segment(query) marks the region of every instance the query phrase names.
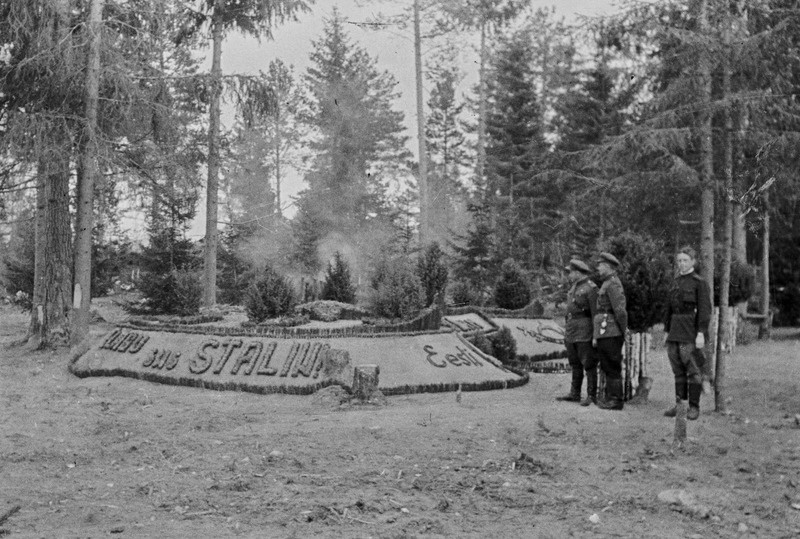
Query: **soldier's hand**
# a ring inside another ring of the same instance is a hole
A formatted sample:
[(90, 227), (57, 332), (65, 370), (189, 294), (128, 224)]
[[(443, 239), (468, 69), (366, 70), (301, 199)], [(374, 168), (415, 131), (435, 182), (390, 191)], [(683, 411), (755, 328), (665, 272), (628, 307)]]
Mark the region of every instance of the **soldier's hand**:
[(592, 347), (595, 348), (596, 348), (598, 343), (596, 338), (595, 337), (592, 341)]
[(698, 333), (696, 337), (695, 344), (696, 348), (701, 349), (703, 349), (705, 345), (705, 338), (703, 333)]

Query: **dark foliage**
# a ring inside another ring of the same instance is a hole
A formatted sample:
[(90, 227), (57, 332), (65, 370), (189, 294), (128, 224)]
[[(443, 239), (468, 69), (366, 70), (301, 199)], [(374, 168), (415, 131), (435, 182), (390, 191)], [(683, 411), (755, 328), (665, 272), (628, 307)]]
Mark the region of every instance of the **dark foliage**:
[(502, 326), (500, 330), (493, 334), (489, 339), (491, 343), (493, 352), (492, 355), (504, 364), (515, 362), (516, 356), (516, 341), (513, 336), (510, 329), (506, 326)]
[(475, 293), (474, 289), (468, 282), (459, 280), (453, 283), (450, 288), (450, 298), (453, 304), (460, 306), (463, 305), (477, 305), (480, 301), (479, 295)]
[(144, 247), (139, 257), (139, 263), (142, 273), (138, 286), (143, 295), (145, 309), (152, 314), (176, 314), (185, 316), (195, 314), (199, 311), (202, 293), (197, 270), (200, 266), (200, 255), (194, 243), (190, 240), (179, 236), (177, 229), (173, 227), (164, 227), (163, 229), (151, 231), (149, 244)]
[(628, 328), (634, 332), (642, 332), (662, 321), (674, 273), (672, 259), (663, 242), (632, 232), (625, 232), (609, 239), (603, 248), (618, 258), (621, 263), (618, 273), (625, 292), (628, 317)]
[[(755, 287), (755, 268), (751, 265), (742, 263), (734, 259), (731, 262), (729, 291), (729, 305), (732, 306), (739, 303), (748, 301), (753, 294)], [(717, 258), (715, 262), (714, 293), (714, 305), (719, 305), (721, 277), (722, 275), (722, 254), (720, 250), (715, 253)]]
[(236, 231), (230, 230), (222, 235), (218, 252), (218, 271), (217, 275), (218, 299), (222, 304), (243, 305), (247, 289), (254, 277), (254, 269), (251, 263), (246, 260), (239, 254), (238, 247), (240, 236)]
[(126, 284), (128, 280), (125, 275), (133, 265), (135, 257), (131, 250), (131, 243), (124, 238), (105, 242), (95, 237), (92, 247), (92, 262), (91, 291), (92, 297), (102, 297), (114, 291), (117, 280)]
[(482, 333), (480, 333), (470, 339), (471, 343), (482, 352), (488, 355), (493, 356), (494, 352), (492, 342)]
[(350, 269), (348, 263), (345, 261), (340, 252), (337, 251), (334, 256), (334, 260), (329, 262), (321, 295), (321, 300), (328, 300), (351, 304), (355, 302), (355, 287), (352, 283)]
[(250, 322), (260, 323), (267, 319), (284, 316), (290, 313), (295, 303), (295, 296), (291, 283), (283, 276), (267, 265), (248, 288), (245, 297), (245, 308)]
[[(19, 297), (27, 297), (29, 302), (33, 294), (34, 280), (35, 227), (31, 214), (24, 214), (14, 225), (9, 242), (3, 246), (3, 251), (0, 257), (0, 281), (9, 295), (13, 296), (20, 292), (24, 293)], [(30, 305), (22, 305), (27, 309)]]
[(372, 280), (373, 289), (372, 300), (372, 305), (376, 315), (387, 318), (406, 318), (415, 314), (424, 307), (424, 291), (419, 278), (410, 264), (402, 260), (385, 260), (378, 265)]
[(448, 271), (443, 260), (444, 253), (436, 242), (432, 242), (426, 249), (422, 255), (418, 260), (417, 267), (417, 275), (418, 275), (425, 293), (425, 305), (428, 306), (432, 304), (437, 293), (443, 298), (447, 284), (448, 278)]
[(503, 263), (501, 269), (501, 275), (495, 286), (495, 302), (499, 308), (514, 310), (522, 308), (530, 302), (531, 298), (530, 290), (524, 274), (518, 263), (512, 259), (506, 259)]

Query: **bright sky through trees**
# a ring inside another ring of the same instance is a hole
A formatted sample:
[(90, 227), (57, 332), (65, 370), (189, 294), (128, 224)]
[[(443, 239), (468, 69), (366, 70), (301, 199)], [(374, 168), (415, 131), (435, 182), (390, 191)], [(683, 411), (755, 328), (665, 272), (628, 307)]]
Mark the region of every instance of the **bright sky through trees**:
[[(345, 28), (353, 42), (357, 43), (378, 60), (378, 68), (388, 70), (398, 80), (401, 97), (396, 106), (405, 113), (405, 122), (409, 137), (408, 148), (416, 154), (416, 117), (413, 44), (411, 30), (401, 31), (391, 29), (377, 30), (358, 24), (371, 20), (379, 14), (396, 12), (402, 0), (343, 0), (336, 2), (329, 0), (317, 0), (310, 13), (300, 14), (298, 22), (287, 23), (275, 29), (273, 41), (257, 41), (250, 37), (230, 34), (223, 46), (222, 68), (225, 74), (256, 73), (260, 70), (266, 71), (271, 60), (279, 57), (284, 63), (293, 65), (298, 78), (303, 76), (309, 63), (309, 55), (312, 48), (311, 41), (319, 39), (322, 33), (325, 18), (329, 17), (335, 6), (347, 22)], [(557, 16), (563, 16), (568, 23), (578, 22), (581, 17), (608, 14), (615, 11), (617, 0), (530, 0), (531, 8), (555, 6)], [(463, 50), (461, 68), (468, 73), (466, 84), (474, 84), (478, 58), (475, 50)], [(300, 179), (289, 179), (282, 187), (286, 201), (305, 187)], [(232, 110), (223, 119), (223, 128), (229, 128), (232, 121)], [(204, 224), (197, 222), (189, 234), (195, 236)], [(202, 52), (209, 57), (207, 63), (210, 67), (210, 48)], [(295, 211), (291, 207), (286, 214), (291, 217)]]

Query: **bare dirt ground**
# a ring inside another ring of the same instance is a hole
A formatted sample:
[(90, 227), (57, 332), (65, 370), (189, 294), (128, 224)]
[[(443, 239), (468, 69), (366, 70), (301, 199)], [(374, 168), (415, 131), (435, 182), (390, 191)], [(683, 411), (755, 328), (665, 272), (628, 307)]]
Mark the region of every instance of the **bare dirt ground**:
[(269, 396), (159, 385), (125, 378), (76, 378), (67, 371), (68, 352), (30, 352), (10, 344), (24, 335), (27, 317), (3, 307), (0, 311), (0, 537), (379, 537), (800, 537), (800, 431), (794, 415), (800, 414), (800, 331), (777, 331), (773, 341), (738, 348), (728, 367), (731, 415), (713, 414), (713, 399), (704, 397), (702, 418), (689, 424), (689, 443), (684, 451), (670, 452), (674, 422), (661, 414), (672, 402), (672, 380), (663, 350), (655, 350), (651, 365), (655, 381), (650, 402), (613, 412), (553, 401), (567, 390), (568, 374), (533, 374), (529, 384), (514, 390), (465, 393), (458, 403), (453, 393), (391, 397), (386, 406), (337, 406), (313, 397)]

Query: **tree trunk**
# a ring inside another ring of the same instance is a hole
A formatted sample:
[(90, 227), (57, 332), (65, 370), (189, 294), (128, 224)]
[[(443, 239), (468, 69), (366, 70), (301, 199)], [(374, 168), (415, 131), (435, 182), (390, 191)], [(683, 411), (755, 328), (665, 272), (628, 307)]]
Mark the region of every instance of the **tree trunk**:
[(430, 239), (430, 192), (428, 187), (427, 162), (427, 146), (426, 142), (423, 87), (423, 73), (421, 47), (419, 0), (414, 0), (414, 41), (416, 88), (417, 121), (418, 133), (420, 217), (420, 245), (425, 245)]
[[(735, 336), (729, 334), (731, 325), (729, 303), (729, 295), (731, 271), (733, 223), (733, 157), (732, 138), (733, 126), (731, 106), (729, 102), (724, 109), (724, 129), (722, 138), (724, 167), (724, 209), (725, 213), (723, 239), (723, 254), (720, 283), (718, 336), (716, 352), (715, 379), (715, 411), (722, 413), (727, 412), (726, 393), (726, 366), (728, 355), (731, 350), (728, 345)], [(731, 73), (730, 60), (726, 58), (723, 68), (722, 81), (722, 99), (728, 98), (731, 94)], [(726, 47), (729, 40), (726, 32)], [(725, 54), (730, 54), (726, 49)]]
[[(40, 348), (67, 344), (69, 340), (69, 323), (71, 276), (71, 225), (69, 207), (70, 160), (72, 152), (72, 142), (65, 126), (56, 122), (42, 138), (41, 151), (38, 157), (37, 202), (35, 244), (34, 294), (28, 338), (28, 344), (35, 348)], [(59, 55), (65, 64), (69, 64), (71, 59), (69, 43), (69, 16), (70, 8), (68, 0), (58, 0), (53, 4), (58, 13), (52, 31), (52, 53)]]
[(220, 107), (222, 84), (221, 53), (223, 37), (223, 29), (221, 17), (222, 7), (222, 0), (216, 0), (212, 20), (212, 62), (210, 86), (210, 109), (208, 139), (207, 183), (206, 224), (204, 262), (203, 291), (203, 304), (208, 307), (216, 305), (216, 284), (218, 232), (217, 228), (218, 214), (218, 195), (220, 160), (219, 151)]
[(44, 270), (46, 247), (46, 236), (45, 232), (46, 212), (47, 205), (46, 200), (47, 164), (45, 158), (40, 158), (37, 167), (36, 192), (35, 233), (34, 240), (35, 244), (34, 267), (34, 282), (32, 302), (32, 314), (28, 334), (29, 339), (37, 339), (41, 329), (43, 312), (39, 312), (44, 302), (45, 285), (44, 276)]
[[(715, 184), (713, 168), (713, 158), (711, 100), (712, 84), (710, 62), (706, 50), (699, 53), (697, 74), (699, 111), (698, 123), (699, 153), (699, 168), (698, 173), (701, 189), (701, 261), (703, 268), (703, 276), (710, 290), (714, 291), (714, 212)], [(708, 32), (708, 11), (707, 0), (697, 0), (698, 22), (698, 30), (702, 37)]]
[(85, 123), (80, 156), (81, 163), (79, 171), (75, 246), (73, 272), (73, 303), (71, 340), (75, 345), (87, 335), (90, 317), (92, 254), (92, 236), (94, 212), (94, 189), (95, 179), (98, 173), (98, 158), (97, 124), (99, 93), (100, 65), (100, 48), (102, 29), (102, 11), (104, 0), (92, 0), (87, 28), (90, 38), (86, 77), (85, 102)]
[[(734, 189), (736, 195), (733, 200), (732, 235), (732, 258), (740, 264), (747, 264), (747, 244), (746, 223), (741, 204), (738, 194), (744, 192), (744, 179), (743, 174), (745, 158), (744, 151), (744, 143), (749, 125), (749, 108), (746, 101), (739, 100), (737, 104), (735, 121), (736, 127), (734, 134), (736, 138), (734, 145), (735, 152), (734, 159)], [(735, 22), (735, 42), (744, 43), (749, 38), (748, 23), (748, 13), (745, 0), (737, 0), (737, 14), (739, 18)]]
[(770, 212), (769, 193), (766, 189), (762, 195), (764, 208), (763, 227), (762, 266), (762, 284), (761, 311), (764, 317), (759, 332), (759, 339), (769, 339), (771, 327), (770, 312)]
[(71, 145), (67, 134), (62, 131), (54, 134), (48, 145), (49, 151), (43, 158), (46, 163), (39, 168), (45, 170), (43, 221), (40, 234), (43, 238), (40, 287), (36, 292), (36, 302), (32, 309), (31, 333), (28, 342), (35, 348), (66, 345), (69, 341), (69, 327), (71, 275), (71, 226), (69, 208), (70, 151)]
[(485, 21), (481, 23), (480, 34), (478, 95), (479, 105), (479, 113), (477, 131), (477, 142), (476, 149), (477, 153), (476, 172), (476, 183), (479, 188), (485, 188), (484, 182), (484, 178), (486, 159), (486, 126), (488, 111), (487, 102), (486, 79), (487, 47), (486, 42), (487, 24)]

